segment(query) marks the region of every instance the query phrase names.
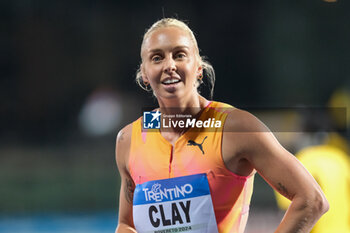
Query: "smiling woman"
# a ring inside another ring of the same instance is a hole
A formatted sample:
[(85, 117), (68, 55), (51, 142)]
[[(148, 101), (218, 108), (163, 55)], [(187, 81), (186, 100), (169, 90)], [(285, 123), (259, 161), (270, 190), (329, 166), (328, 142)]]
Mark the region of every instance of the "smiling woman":
[(185, 31), (176, 27), (168, 27), (164, 28), (160, 28), (149, 35), (143, 44), (141, 54), (143, 62), (141, 66), (142, 77), (144, 83), (149, 83), (154, 91), (156, 96), (167, 99), (172, 98), (172, 99), (181, 97), (185, 95), (189, 100), (194, 100), (193, 95), (197, 94), (196, 89), (192, 88), (197, 84), (197, 77), (201, 75), (202, 70), (198, 59), (195, 55), (195, 46)]
[[(179, 20), (166, 18), (155, 23), (145, 34), (141, 48), (142, 61), (136, 80), (145, 90), (152, 90), (157, 99), (159, 106), (156, 112), (164, 115), (191, 115), (197, 122), (193, 128), (179, 123), (185, 118), (169, 119), (172, 123), (153, 130), (142, 127), (142, 117), (123, 128), (118, 134), (116, 149), (116, 159), (122, 181), (119, 208), (119, 224), (116, 232), (178, 232), (182, 231), (199, 232), (244, 232), (249, 212), (249, 206), (253, 188), (254, 175), (257, 171), (269, 184), (292, 202), (276, 232), (309, 232), (314, 224), (329, 207), (322, 191), (314, 179), (294, 157), (281, 146), (267, 127), (251, 114), (224, 103), (209, 101), (199, 94), (198, 87), (204, 78), (209, 78), (212, 85), (214, 81), (213, 68), (201, 58), (195, 37), (186, 24)], [(217, 127), (208, 121), (221, 123)], [(185, 193), (181, 187), (190, 187)]]
[[(198, 78), (196, 84), (198, 88), (201, 83), (202, 85), (203, 72), (205, 72), (210, 89), (210, 96), (212, 99), (215, 80), (215, 73), (213, 68), (210, 63), (205, 60), (205, 58), (199, 55), (199, 50), (195, 36), (189, 27), (181, 21), (170, 18), (165, 18), (152, 25), (152, 27), (145, 33), (141, 48), (141, 56), (143, 61), (146, 63), (147, 59), (153, 62), (153, 64), (158, 64), (163, 61), (164, 63), (164, 51), (160, 48), (149, 48), (149, 43), (154, 42), (158, 43), (166, 42), (161, 46), (166, 46), (166, 44), (172, 44), (173, 48), (167, 48), (172, 50), (172, 54), (178, 61), (191, 59), (191, 61), (195, 61), (200, 67), (197, 76)], [(150, 92), (149, 84), (149, 80), (144, 80), (142, 73), (143, 71), (141, 64), (136, 75), (136, 81), (140, 87)], [(164, 34), (158, 34), (150, 38), (151, 34), (159, 29), (166, 29), (170, 27), (180, 32), (179, 37), (175, 38), (170, 35)], [(169, 84), (179, 82), (182, 80), (178, 78), (171, 79), (169, 76), (168, 79), (164, 79), (164, 84)], [(195, 56), (193, 57), (187, 57), (189, 55)], [(157, 47), (157, 44), (152, 45)], [(179, 41), (172, 41), (176, 39)], [(175, 43), (171, 43), (170, 40)]]

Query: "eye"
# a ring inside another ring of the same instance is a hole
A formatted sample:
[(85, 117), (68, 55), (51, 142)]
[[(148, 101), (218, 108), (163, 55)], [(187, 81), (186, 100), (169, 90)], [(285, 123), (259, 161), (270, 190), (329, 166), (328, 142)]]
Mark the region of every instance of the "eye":
[(151, 57), (151, 59), (153, 62), (157, 62), (161, 61), (162, 57), (159, 55), (155, 55)]
[(175, 58), (182, 59), (186, 57), (186, 54), (184, 52), (180, 52), (176, 54), (175, 57)]

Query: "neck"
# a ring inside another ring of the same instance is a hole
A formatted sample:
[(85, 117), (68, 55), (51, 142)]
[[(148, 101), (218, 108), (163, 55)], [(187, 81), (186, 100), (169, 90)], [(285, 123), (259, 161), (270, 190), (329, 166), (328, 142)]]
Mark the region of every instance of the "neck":
[[(193, 117), (198, 118), (201, 111), (203, 109), (209, 104), (208, 100), (196, 93), (196, 95), (188, 99), (188, 101), (176, 99), (165, 99), (167, 100), (158, 99), (159, 104), (161, 113), (165, 116), (166, 114), (167, 120), (175, 120), (179, 121), (180, 120), (185, 120), (189, 115)], [(186, 129), (178, 127), (170, 127), (172, 128), (167, 128), (165, 132), (162, 132), (163, 135), (176, 134), (180, 135), (184, 133)]]
[(170, 115), (179, 114), (189, 114), (194, 116), (195, 115), (199, 113), (202, 109), (206, 107), (209, 102), (209, 101), (197, 93), (193, 96), (192, 96), (186, 100), (184, 99), (172, 98), (174, 99), (158, 99), (158, 103), (161, 111), (164, 114)]

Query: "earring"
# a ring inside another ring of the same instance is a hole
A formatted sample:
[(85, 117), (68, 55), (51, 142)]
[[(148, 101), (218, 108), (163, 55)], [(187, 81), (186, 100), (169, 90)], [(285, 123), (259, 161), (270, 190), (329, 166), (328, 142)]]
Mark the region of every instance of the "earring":
[(202, 81), (203, 77), (203, 76), (202, 72), (200, 75), (199, 73), (198, 80), (201, 81)]
[(150, 86), (150, 83), (147, 81), (143, 81), (143, 87), (142, 88), (147, 91), (148, 91), (152, 90)]

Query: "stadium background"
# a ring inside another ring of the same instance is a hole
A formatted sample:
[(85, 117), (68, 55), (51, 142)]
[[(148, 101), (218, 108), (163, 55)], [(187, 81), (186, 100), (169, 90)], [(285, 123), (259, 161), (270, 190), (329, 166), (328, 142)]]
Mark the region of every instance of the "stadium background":
[[(142, 107), (155, 105), (153, 97), (138, 88), (134, 81), (135, 73), (140, 61), (140, 44), (146, 28), (164, 16), (187, 20), (196, 35), (202, 55), (206, 56), (215, 68), (217, 80), (214, 95), (215, 100), (226, 102), (241, 108), (292, 108), (300, 106), (326, 106), (329, 97), (337, 88), (350, 88), (349, 66), (350, 42), (350, 9), (348, 1), (329, 2), (320, 0), (300, 1), (80, 1), (6, 0), (0, 2), (1, 33), (0, 48), (1, 52), (0, 101), (0, 232), (113, 232), (117, 222), (119, 178), (114, 159), (115, 138), (120, 127), (140, 117)], [(281, 218), (283, 213), (277, 209), (271, 188), (258, 176), (256, 180), (247, 232), (271, 232)], [(298, 146), (288, 135), (285, 145), (294, 154)]]

